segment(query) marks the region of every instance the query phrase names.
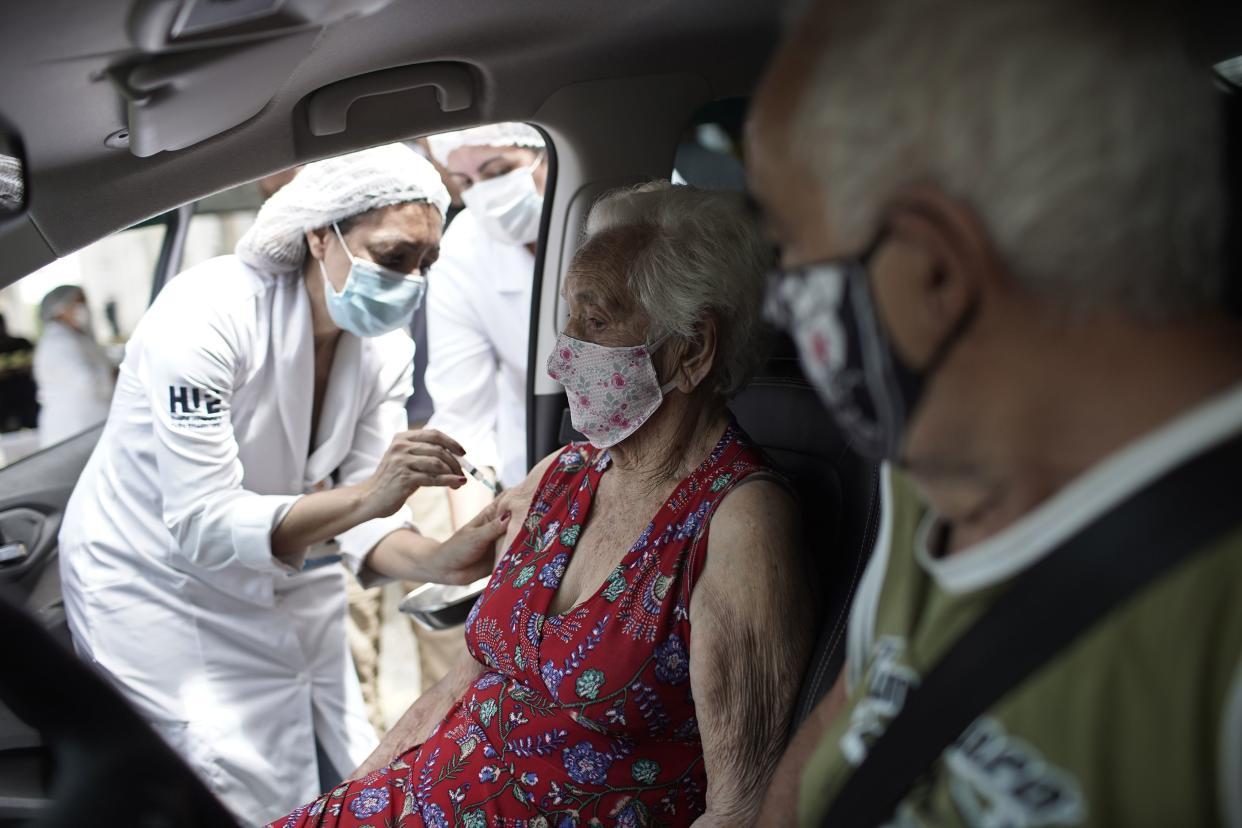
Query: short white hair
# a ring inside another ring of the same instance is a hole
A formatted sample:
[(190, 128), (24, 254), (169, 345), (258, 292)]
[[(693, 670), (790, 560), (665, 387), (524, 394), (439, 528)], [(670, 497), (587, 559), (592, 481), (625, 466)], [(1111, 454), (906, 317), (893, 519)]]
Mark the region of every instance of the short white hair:
[(1155, 2), (1112, 3), (1082, 0), (855, 0), (835, 5), (827, 28), (830, 42), (822, 47), (793, 121), (793, 154), (821, 183), (829, 219), (847, 244), (864, 245), (879, 228), (887, 202), (903, 187), (925, 182), (972, 206), (1015, 278), (1028, 290), (1081, 314), (1112, 308), (1145, 320), (1216, 309), (1224, 304), (1224, 144), (1221, 105), (1208, 72), (1189, 55), (1174, 5)]
[(766, 275), (774, 265), (773, 247), (764, 240), (753, 213), (740, 193), (715, 192), (659, 181), (609, 193), (594, 204), (587, 219), (582, 250), (588, 249), (592, 241), (617, 231), (632, 230), (638, 245), (626, 249), (624, 261), (613, 265), (627, 276), (627, 287), (650, 321), (648, 342), (670, 335), (692, 340), (698, 323), (709, 313), (715, 318), (717, 343), (715, 361), (709, 378), (713, 391), (727, 399), (742, 390), (765, 358), (769, 330), (760, 316)]

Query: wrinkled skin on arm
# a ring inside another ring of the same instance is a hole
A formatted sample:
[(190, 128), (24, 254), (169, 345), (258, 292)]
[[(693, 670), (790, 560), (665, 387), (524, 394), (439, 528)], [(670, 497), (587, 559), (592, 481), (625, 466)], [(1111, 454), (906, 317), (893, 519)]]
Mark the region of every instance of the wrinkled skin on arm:
[(798, 798), (802, 772), (808, 760), (822, 740), (824, 734), (842, 712), (848, 699), (843, 668), (828, 693), (818, 704), (797, 731), (778, 766), (761, 807), (758, 825), (767, 828), (779, 828), (796, 823)]
[(783, 751), (800, 681), (812, 647), (811, 596), (803, 566), (798, 511), (792, 497), (778, 484), (766, 479), (741, 485), (724, 500), (711, 523), (707, 562), (691, 599), (690, 675), (703, 745), (707, 778), (706, 813), (695, 822), (695, 828), (751, 826), (757, 821), (764, 795)]

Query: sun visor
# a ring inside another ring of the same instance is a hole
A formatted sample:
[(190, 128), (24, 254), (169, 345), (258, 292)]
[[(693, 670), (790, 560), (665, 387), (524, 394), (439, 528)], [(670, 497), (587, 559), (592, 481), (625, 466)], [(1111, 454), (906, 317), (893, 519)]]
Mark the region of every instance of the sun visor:
[(128, 69), (116, 80), (126, 102), (130, 152), (139, 157), (147, 157), (163, 151), (182, 149), (230, 129), (259, 113), (306, 55), (317, 36), (317, 31), (310, 31), (241, 46), (161, 56)]
[(132, 154), (139, 157), (186, 148), (228, 130), (255, 116), (269, 103), (309, 53), (324, 27), (340, 19), (370, 15), (389, 4), (389, 0), (141, 0), (132, 7), (127, 27), (130, 39), (141, 55), (111, 69), (110, 76), (125, 102), (128, 124), (125, 139)]
[(177, 49), (232, 45), (247, 40), (270, 38), (309, 28), (319, 28), (344, 19), (370, 15), (389, 5), (393, 0), (135, 0), (126, 25), (130, 39), (136, 48), (149, 53), (159, 53)]

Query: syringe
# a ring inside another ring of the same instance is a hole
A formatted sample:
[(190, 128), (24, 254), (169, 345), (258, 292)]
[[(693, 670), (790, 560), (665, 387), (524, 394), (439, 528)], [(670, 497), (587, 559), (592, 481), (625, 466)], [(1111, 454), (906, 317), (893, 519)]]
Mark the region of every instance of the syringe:
[(490, 490), (493, 494), (498, 495), (500, 491), (499, 486), (495, 483), (491, 482), (484, 474), (471, 463), (463, 457), (459, 457), (458, 460), (463, 470)]

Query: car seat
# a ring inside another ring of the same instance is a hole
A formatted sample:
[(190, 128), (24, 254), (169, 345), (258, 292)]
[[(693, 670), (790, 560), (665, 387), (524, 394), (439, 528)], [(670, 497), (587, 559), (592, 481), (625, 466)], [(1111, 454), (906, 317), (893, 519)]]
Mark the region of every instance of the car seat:
[(729, 404), (739, 423), (790, 480), (799, 496), (808, 566), (817, 588), (818, 612), (815, 648), (804, 676), (792, 722), (795, 730), (832, 686), (844, 660), (843, 640), (849, 608), (874, 544), (880, 516), (878, 468), (854, 453), (801, 371), (793, 342), (781, 335), (771, 357), (746, 388)]

